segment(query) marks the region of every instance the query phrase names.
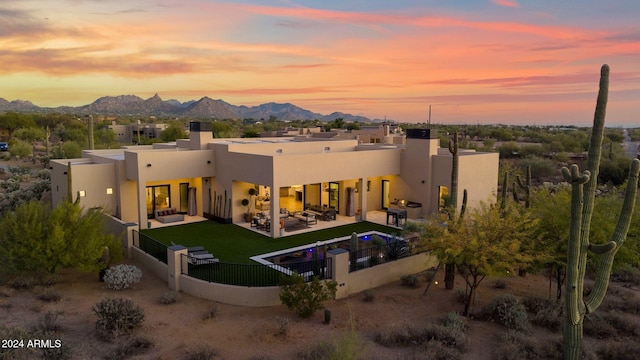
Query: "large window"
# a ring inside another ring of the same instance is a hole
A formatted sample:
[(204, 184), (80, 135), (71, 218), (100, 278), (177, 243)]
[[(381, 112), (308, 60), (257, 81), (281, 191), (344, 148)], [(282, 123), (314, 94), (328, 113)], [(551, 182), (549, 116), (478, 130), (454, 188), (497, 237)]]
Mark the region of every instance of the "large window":
[(147, 214), (148, 218), (155, 218), (155, 210), (165, 209), (171, 207), (170, 196), (170, 185), (159, 185), (157, 186), (150, 186), (146, 187), (146, 196)]

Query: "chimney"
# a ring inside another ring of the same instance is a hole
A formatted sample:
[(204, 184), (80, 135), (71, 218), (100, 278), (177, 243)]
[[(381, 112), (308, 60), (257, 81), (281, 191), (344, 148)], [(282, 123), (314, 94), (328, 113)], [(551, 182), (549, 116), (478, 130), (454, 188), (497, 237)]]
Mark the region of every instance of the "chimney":
[(192, 150), (202, 150), (206, 149), (208, 143), (212, 142), (213, 140), (212, 124), (203, 122), (190, 122), (189, 126), (190, 132), (189, 139), (190, 137), (190, 146)]

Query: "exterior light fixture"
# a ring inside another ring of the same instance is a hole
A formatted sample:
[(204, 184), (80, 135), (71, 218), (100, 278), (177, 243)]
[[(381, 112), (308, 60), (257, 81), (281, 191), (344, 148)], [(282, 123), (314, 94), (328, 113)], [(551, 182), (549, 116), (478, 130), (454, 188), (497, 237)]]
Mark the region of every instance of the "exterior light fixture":
[(150, 167), (153, 166), (149, 163), (145, 165), (148, 167)]

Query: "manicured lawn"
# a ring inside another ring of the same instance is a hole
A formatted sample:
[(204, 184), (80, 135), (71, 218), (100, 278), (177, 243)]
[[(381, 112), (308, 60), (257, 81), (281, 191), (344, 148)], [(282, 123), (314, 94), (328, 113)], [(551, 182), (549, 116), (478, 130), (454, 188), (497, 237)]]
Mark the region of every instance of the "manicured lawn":
[(350, 235), (353, 232), (359, 233), (369, 231), (378, 231), (388, 233), (398, 233), (397, 229), (369, 222), (362, 222), (275, 239), (270, 238), (239, 226), (231, 224), (220, 224), (213, 221), (205, 221), (196, 223), (144, 230), (141, 232), (167, 245), (174, 243), (188, 247), (202, 245), (222, 262), (229, 263), (249, 264), (255, 263), (248, 258), (252, 256), (306, 244), (313, 244), (317, 242)]

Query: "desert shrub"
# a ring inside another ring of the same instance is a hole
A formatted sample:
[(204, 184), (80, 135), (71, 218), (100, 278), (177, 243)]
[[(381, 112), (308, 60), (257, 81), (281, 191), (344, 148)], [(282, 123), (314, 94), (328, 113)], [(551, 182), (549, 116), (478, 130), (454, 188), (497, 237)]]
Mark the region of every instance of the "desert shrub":
[(106, 270), (104, 278), (105, 283), (107, 288), (115, 290), (120, 290), (130, 288), (134, 284), (139, 282), (142, 276), (142, 271), (137, 267), (133, 265), (121, 264), (112, 267)]
[(493, 352), (493, 359), (498, 360), (529, 360), (540, 359), (539, 352), (534, 343), (529, 337), (525, 337), (520, 332), (510, 331), (501, 338)]
[(562, 330), (563, 324), (563, 306), (559, 305), (555, 305), (551, 307), (545, 308), (540, 310), (532, 317), (531, 322), (538, 326), (543, 327), (556, 332)]
[(134, 356), (140, 355), (145, 353), (155, 345), (154, 341), (150, 338), (145, 336), (136, 336), (117, 346), (110, 358), (115, 360), (124, 359)]
[(461, 288), (457, 289), (456, 290), (455, 295), (457, 303), (466, 304), (467, 296), (467, 291), (464, 289), (459, 289)]
[(217, 350), (208, 346), (204, 346), (197, 349), (192, 353), (187, 354), (182, 358), (185, 360), (212, 360), (216, 359), (219, 355)]
[(423, 344), (432, 341), (438, 341), (449, 347), (457, 350), (461, 352), (467, 352), (468, 339), (465, 333), (458, 330), (459, 329), (437, 325), (430, 325), (425, 327), (425, 329), (418, 333), (417, 343)]
[(527, 312), (520, 299), (510, 294), (497, 296), (482, 310), (482, 314), (489, 319), (497, 322), (506, 326), (507, 328), (520, 331), (527, 331), (531, 328), (527, 318)]
[(535, 314), (542, 310), (555, 307), (557, 306), (556, 302), (544, 297), (537, 295), (533, 295), (529, 294), (522, 298), (522, 303), (528, 311)]
[(377, 332), (374, 337), (374, 341), (383, 346), (392, 348), (397, 347), (403, 347), (419, 345), (420, 346), (425, 345), (429, 342), (433, 341), (437, 341), (449, 347), (464, 353), (467, 349), (468, 341), (466, 334), (455, 326), (429, 325), (421, 329), (415, 328), (407, 324), (394, 324), (394, 325), (384, 328)]
[(467, 319), (459, 314), (453, 312), (449, 312), (443, 320), (441, 324), (446, 327), (462, 333), (467, 333)]
[(42, 301), (47, 302), (57, 302), (61, 299), (61, 295), (60, 292), (54, 289), (43, 289), (37, 296), (37, 298)]
[(36, 349), (27, 347), (26, 343), (29, 339), (33, 339), (35, 336), (25, 329), (14, 327), (9, 327), (0, 323), (0, 339), (9, 340), (21, 340), (26, 344), (23, 347), (7, 348), (0, 347), (0, 359), (26, 359), (37, 358), (36, 353)]
[(494, 289), (504, 289), (508, 286), (507, 285), (505, 281), (501, 279), (498, 279), (493, 282)]
[(612, 312), (604, 315), (605, 320), (618, 331), (618, 334), (623, 336), (636, 337), (640, 335), (640, 325), (638, 321), (634, 317), (630, 317), (624, 314), (617, 312)]
[(29, 277), (19, 276), (8, 281), (7, 286), (15, 290), (24, 290), (29, 289), (36, 285), (37, 283), (36, 279), (32, 278), (34, 277)]
[(600, 339), (605, 339), (617, 336), (616, 335), (616, 330), (600, 313), (596, 312), (585, 316), (583, 326), (583, 331), (584, 335), (585, 335)]
[(614, 273), (612, 275), (612, 279), (613, 281), (626, 283), (632, 285), (640, 285), (640, 269), (634, 267), (629, 265), (622, 267)]
[(43, 333), (55, 332), (59, 330), (60, 326), (58, 323), (58, 318), (64, 313), (61, 311), (55, 311), (51, 310), (46, 312), (40, 320), (38, 327), (38, 330)]
[(276, 322), (278, 326), (278, 330), (277, 335), (283, 336), (287, 336), (289, 329), (289, 319), (286, 317), (276, 317)]
[(180, 295), (178, 292), (174, 291), (168, 291), (164, 293), (163, 294), (160, 299), (160, 303), (165, 304), (171, 304), (175, 303), (180, 299)]
[(364, 298), (363, 296), (363, 301), (366, 302), (373, 302), (375, 299), (375, 294), (373, 290), (369, 289), (363, 292)]
[(49, 360), (67, 360), (73, 358), (73, 353), (72, 348), (63, 342), (60, 347), (54, 347), (46, 348), (46, 347), (42, 349), (42, 358)]
[(401, 278), (401, 284), (408, 287), (412, 288), (416, 288), (420, 286), (420, 282), (419, 277), (413, 274), (409, 274), (407, 275), (403, 275)]
[(636, 341), (608, 341), (595, 352), (599, 355), (599, 359), (604, 360), (635, 360), (640, 352), (640, 344)]
[(97, 336), (104, 340), (111, 340), (125, 334), (129, 333), (135, 328), (141, 325), (144, 320), (144, 311), (130, 299), (114, 298), (102, 299), (92, 309), (97, 318), (96, 324)]
[(374, 337), (375, 342), (383, 346), (391, 348), (408, 346), (412, 344), (415, 337), (416, 330), (411, 326), (407, 324), (392, 324), (383, 328), (376, 333)]
[(462, 354), (458, 351), (451, 348), (439, 341), (430, 341), (421, 349), (423, 354), (423, 359), (436, 360), (457, 360), (462, 359)]
[(617, 296), (606, 296), (602, 304), (602, 309), (609, 311), (618, 311), (631, 314), (640, 314), (640, 299), (633, 294), (628, 292), (622, 293)]
[(211, 319), (216, 317), (219, 311), (219, 306), (217, 302), (213, 302), (206, 313), (203, 316), (203, 320)]
[(314, 276), (311, 282), (305, 282), (303, 276), (294, 273), (290, 276), (282, 276), (280, 279), (280, 299), (282, 303), (290, 309), (294, 310), (300, 317), (306, 318), (310, 316), (318, 310), (322, 308), (324, 301), (334, 297), (337, 289), (337, 283), (334, 281), (329, 281), (321, 282), (318, 277)]
[(304, 360), (322, 360), (331, 359), (334, 353), (336, 353), (336, 349), (335, 345), (325, 341), (321, 341), (310, 346), (302, 350), (297, 353), (297, 359)]

